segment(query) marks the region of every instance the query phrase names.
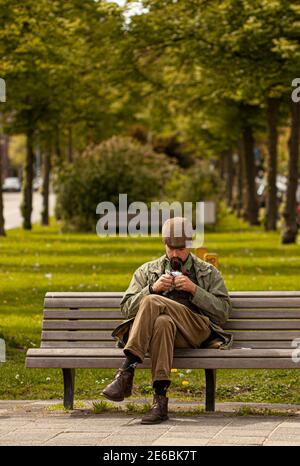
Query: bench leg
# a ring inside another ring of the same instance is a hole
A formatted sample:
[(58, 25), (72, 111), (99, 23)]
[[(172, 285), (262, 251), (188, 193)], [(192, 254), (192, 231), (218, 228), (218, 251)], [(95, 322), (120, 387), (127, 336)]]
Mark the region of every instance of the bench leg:
[(64, 387), (64, 408), (67, 409), (73, 409), (74, 395), (75, 372), (75, 369), (62, 369), (63, 371)]
[(206, 411), (215, 411), (215, 398), (216, 378), (216, 369), (205, 369), (206, 387), (205, 407)]

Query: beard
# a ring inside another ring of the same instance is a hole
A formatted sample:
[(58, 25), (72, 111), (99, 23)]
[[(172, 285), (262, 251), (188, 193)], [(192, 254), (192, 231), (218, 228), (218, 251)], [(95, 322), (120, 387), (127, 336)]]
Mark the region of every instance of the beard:
[(174, 257), (170, 259), (170, 264), (173, 271), (180, 271), (182, 270), (183, 262), (181, 258), (178, 257)]

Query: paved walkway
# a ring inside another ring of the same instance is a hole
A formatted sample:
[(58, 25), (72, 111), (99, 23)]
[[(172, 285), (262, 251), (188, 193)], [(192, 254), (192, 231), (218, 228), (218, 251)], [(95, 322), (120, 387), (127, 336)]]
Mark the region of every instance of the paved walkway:
[[(142, 414), (130, 414), (123, 412), (94, 414), (90, 408), (75, 409), (69, 412), (51, 410), (51, 405), (58, 404), (58, 399), (50, 402), (44, 401), (0, 401), (0, 445), (86, 445), (125, 446), (134, 445), (153, 446), (240, 445), (300, 445), (300, 415), (299, 406), (279, 405), (262, 405), (231, 403), (217, 404), (217, 412), (213, 413), (188, 416), (181, 413), (182, 404), (178, 405), (177, 401), (170, 400), (170, 419), (164, 423), (149, 426), (140, 424)], [(240, 404), (244, 408), (263, 407), (282, 411), (282, 415), (250, 415), (238, 416), (234, 413)], [(190, 404), (183, 407), (192, 408)]]
[[(4, 209), (5, 228), (6, 230), (23, 226), (22, 225), (22, 218), (20, 210), (20, 206), (22, 199), (22, 193), (3, 193)], [(41, 218), (42, 202), (42, 195), (38, 192), (33, 192), (33, 207), (31, 219), (32, 223), (40, 223)], [(52, 193), (50, 193), (49, 200), (49, 214), (51, 217), (54, 213), (55, 199), (55, 195)]]

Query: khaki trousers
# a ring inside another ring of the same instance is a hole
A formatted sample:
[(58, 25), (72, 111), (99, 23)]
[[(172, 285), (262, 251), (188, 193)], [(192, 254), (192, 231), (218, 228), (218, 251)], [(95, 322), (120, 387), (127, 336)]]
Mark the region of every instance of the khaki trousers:
[(149, 352), (151, 358), (152, 370), (152, 383), (157, 380), (170, 380), (170, 373), (172, 366), (174, 347), (185, 348), (197, 348), (211, 335), (211, 330), (209, 326), (209, 318), (193, 312), (186, 306), (168, 298), (156, 294), (152, 294), (144, 297), (141, 302), (139, 308), (132, 325), (127, 343), (123, 351), (126, 356), (126, 349), (141, 359), (140, 363), (144, 361), (145, 354)]

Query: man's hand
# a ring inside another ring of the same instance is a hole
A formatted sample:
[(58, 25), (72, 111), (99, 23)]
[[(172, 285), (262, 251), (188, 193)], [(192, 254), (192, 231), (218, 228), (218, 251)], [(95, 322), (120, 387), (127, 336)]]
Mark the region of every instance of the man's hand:
[(189, 292), (193, 295), (195, 294), (197, 289), (197, 285), (193, 282), (186, 276), (185, 275), (182, 275), (175, 277), (174, 282), (175, 287), (177, 290), (181, 290)]
[(152, 286), (153, 291), (156, 293), (160, 293), (160, 292), (168, 290), (173, 284), (173, 278), (171, 275), (167, 274), (163, 274)]

